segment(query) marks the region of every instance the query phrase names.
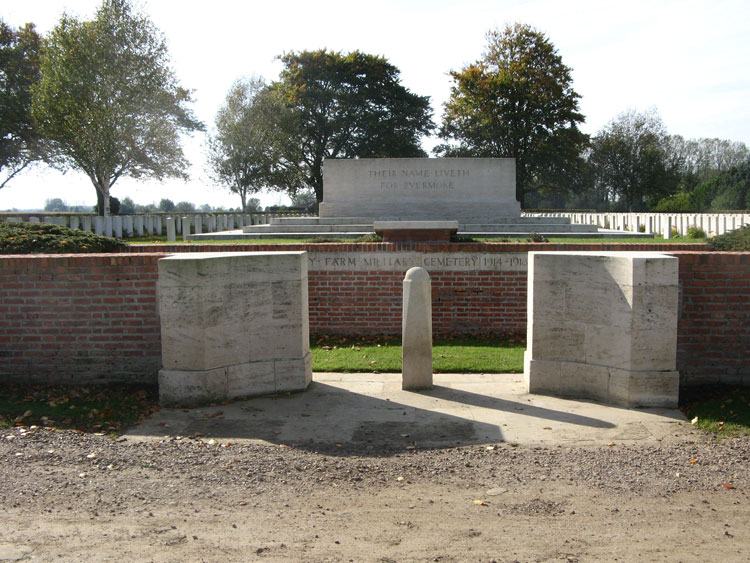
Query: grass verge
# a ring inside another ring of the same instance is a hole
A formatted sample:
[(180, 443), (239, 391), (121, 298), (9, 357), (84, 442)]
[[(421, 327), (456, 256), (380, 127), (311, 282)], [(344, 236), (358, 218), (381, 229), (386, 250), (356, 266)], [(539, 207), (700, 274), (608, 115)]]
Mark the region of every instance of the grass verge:
[(695, 387), (681, 389), (680, 408), (696, 427), (719, 438), (742, 436), (750, 436), (750, 388), (735, 387), (720, 385)]
[[(519, 373), (523, 371), (523, 353), (526, 347), (520, 338), (508, 337), (489, 338), (436, 339), (433, 348), (433, 368), (436, 373)], [(320, 372), (344, 372), (401, 373), (402, 348), (398, 337), (379, 336), (364, 338), (322, 337), (314, 340), (311, 347), (313, 358), (313, 370)]]
[(158, 391), (155, 386), (103, 385), (79, 386), (28, 385), (3, 382), (0, 386), (0, 427), (29, 426), (33, 425), (76, 430), (83, 432), (100, 432), (110, 434), (116, 434), (131, 426), (158, 409)]

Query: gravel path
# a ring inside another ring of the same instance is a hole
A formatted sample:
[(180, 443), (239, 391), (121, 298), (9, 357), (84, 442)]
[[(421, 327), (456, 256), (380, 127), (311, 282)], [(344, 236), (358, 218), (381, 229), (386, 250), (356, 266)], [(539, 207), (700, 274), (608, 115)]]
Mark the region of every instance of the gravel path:
[(536, 448), (504, 444), (421, 451), (349, 450), (345, 446), (307, 450), (273, 445), (239, 445), (194, 438), (135, 444), (71, 431), (14, 429), (0, 430), (0, 505), (7, 516), (0, 537), (0, 560), (50, 560), (239, 561), (251, 560), (358, 561), (525, 561), (581, 560), (748, 561), (750, 557), (750, 438), (732, 439), (718, 443), (690, 442), (668, 445), (585, 448)]

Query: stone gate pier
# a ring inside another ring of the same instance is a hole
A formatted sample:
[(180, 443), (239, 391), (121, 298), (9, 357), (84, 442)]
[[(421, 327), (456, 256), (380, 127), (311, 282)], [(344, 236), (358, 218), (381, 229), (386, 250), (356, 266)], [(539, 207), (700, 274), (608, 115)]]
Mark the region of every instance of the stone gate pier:
[(157, 286), (162, 342), (162, 368), (158, 375), (160, 402), (165, 405), (182, 404), (189, 405), (270, 393), (304, 390), (312, 380), (312, 360), (309, 344), (307, 252), (221, 252), (217, 253), (187, 253), (159, 259), (159, 277)]
[(677, 407), (679, 375), (676, 369), (678, 291), (678, 258), (655, 252), (529, 252), (528, 318), (524, 373), (528, 392), (592, 400), (628, 407)]

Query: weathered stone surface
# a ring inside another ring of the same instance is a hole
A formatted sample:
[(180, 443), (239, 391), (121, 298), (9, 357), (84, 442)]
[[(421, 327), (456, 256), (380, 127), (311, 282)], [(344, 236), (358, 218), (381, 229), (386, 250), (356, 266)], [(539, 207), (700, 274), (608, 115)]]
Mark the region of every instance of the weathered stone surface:
[(679, 376), (676, 370), (676, 337), (678, 296), (677, 259), (660, 253), (530, 252), (529, 256), (528, 325), (525, 377), (529, 392), (592, 399), (625, 406), (676, 406)]
[(500, 217), (520, 217), (520, 207), (515, 194), (515, 159), (477, 158), (390, 158), (386, 159), (328, 159), (324, 165), (324, 200), (319, 207), (320, 217), (364, 217), (404, 219), (453, 220)]
[(433, 383), (432, 338), (431, 283), (429, 273), (424, 268), (414, 267), (407, 272), (403, 284), (402, 354), (402, 389), (409, 390), (430, 389)]
[(159, 374), (160, 398), (163, 404), (180, 403), (188, 404), (235, 397), (305, 389), (311, 380), (311, 358), (309, 348), (307, 273), (306, 252), (270, 253), (246, 253), (200, 253), (174, 255), (159, 261), (158, 295), (162, 330), (162, 369)]

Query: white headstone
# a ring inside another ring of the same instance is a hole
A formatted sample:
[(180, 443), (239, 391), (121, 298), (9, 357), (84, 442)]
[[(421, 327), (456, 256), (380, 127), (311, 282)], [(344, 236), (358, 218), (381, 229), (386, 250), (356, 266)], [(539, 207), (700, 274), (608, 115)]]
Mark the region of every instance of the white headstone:
[(176, 236), (175, 219), (172, 217), (166, 217), (167, 237), (167, 242), (176, 242)]
[(191, 221), (189, 217), (181, 217), (182, 230), (182, 235), (183, 241), (187, 241), (191, 233)]

